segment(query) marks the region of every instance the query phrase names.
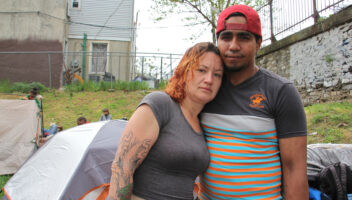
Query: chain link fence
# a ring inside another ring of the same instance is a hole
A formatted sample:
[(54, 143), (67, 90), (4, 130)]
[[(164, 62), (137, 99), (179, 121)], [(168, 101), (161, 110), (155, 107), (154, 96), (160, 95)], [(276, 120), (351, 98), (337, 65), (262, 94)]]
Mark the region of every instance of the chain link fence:
[(40, 82), (51, 88), (52, 87), (58, 88), (62, 85), (69, 84), (73, 81), (81, 82), (88, 81), (160, 81), (169, 79), (182, 56), (181, 54), (149, 53), (142, 53), (102, 52), (70, 52), (48, 51), (36, 52), (32, 51), (30, 52), (0, 52), (0, 80), (10, 80), (14, 82), (31, 81)]

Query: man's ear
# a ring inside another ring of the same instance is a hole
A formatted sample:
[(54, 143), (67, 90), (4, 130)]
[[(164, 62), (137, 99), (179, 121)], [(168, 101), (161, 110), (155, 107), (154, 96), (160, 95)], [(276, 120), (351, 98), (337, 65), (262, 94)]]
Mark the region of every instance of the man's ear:
[(256, 40), (256, 51), (258, 51), (260, 49), (262, 41), (262, 38), (258, 38), (260, 39)]

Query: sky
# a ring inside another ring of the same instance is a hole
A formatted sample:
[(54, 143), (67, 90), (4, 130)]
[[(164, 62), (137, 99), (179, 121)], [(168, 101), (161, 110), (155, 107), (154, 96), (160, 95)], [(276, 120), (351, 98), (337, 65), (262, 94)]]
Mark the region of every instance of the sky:
[[(176, 15), (168, 17), (168, 19), (155, 23), (152, 18), (151, 11), (150, 7), (152, 4), (151, 0), (135, 0), (135, 10), (134, 8), (135, 16), (135, 20), (137, 20), (137, 52), (164, 53), (182, 54), (190, 47), (197, 42), (211, 41), (211, 37), (210, 30), (208, 32), (204, 32), (197, 40), (193, 41), (187, 40), (190, 36), (190, 28), (184, 26), (184, 24)], [(197, 31), (201, 27), (193, 27), (192, 31)], [(138, 20), (136, 16), (138, 11)]]
[[(152, 0), (135, 0), (134, 20), (137, 20), (137, 52), (160, 53), (165, 53), (182, 54), (190, 47), (195, 43), (200, 42), (211, 41), (211, 35), (209, 27), (205, 32), (203, 27), (198, 26), (192, 27), (186, 27), (178, 15), (174, 15), (169, 17), (165, 20), (155, 23), (152, 18), (152, 11), (150, 8), (152, 4)], [(193, 41), (189, 41), (191, 31), (197, 31), (203, 34), (197, 39)], [(346, 5), (352, 5), (352, 0), (345, 0), (344, 3)], [(321, 2), (318, 6), (324, 6)], [(298, 3), (297, 5), (302, 5), (302, 3)], [(300, 0), (304, 2), (307, 0)], [(136, 17), (138, 12), (138, 18)], [(322, 2), (327, 2), (327, 0)]]

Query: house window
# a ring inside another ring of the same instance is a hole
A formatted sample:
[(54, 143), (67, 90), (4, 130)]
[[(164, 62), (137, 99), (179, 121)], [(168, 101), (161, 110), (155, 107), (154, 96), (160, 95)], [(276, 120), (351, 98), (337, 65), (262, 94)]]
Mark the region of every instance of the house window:
[(107, 58), (107, 48), (108, 44), (106, 43), (93, 43), (92, 46), (92, 59), (91, 72), (96, 73), (105, 72), (106, 68)]
[(78, 8), (80, 8), (81, 0), (72, 0), (72, 8), (80, 9)]

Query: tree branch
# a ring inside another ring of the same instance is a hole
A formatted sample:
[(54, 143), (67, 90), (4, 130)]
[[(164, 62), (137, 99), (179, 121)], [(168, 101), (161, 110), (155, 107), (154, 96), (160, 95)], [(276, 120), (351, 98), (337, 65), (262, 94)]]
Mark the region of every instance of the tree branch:
[(197, 12), (203, 16), (204, 19), (205, 17), (206, 21), (207, 21), (213, 26), (215, 26), (215, 23), (211, 21), (208, 17), (208, 16), (205, 15), (197, 6), (193, 4), (188, 0), (184, 0), (184, 2), (185, 2), (195, 9)]

